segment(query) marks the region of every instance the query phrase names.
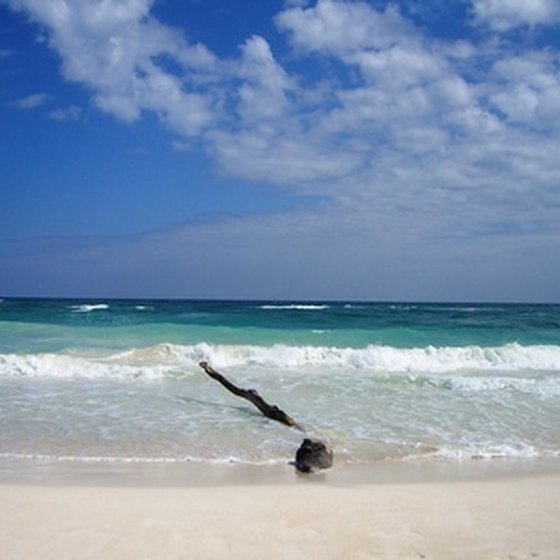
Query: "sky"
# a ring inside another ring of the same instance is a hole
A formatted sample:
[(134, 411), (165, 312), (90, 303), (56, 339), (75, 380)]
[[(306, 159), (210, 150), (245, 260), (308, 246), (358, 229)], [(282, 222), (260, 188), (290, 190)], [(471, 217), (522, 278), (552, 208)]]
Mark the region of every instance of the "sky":
[(0, 296), (175, 298), (217, 298), (313, 300), (560, 302), (560, 2), (556, 0), (260, 0), (0, 0)]

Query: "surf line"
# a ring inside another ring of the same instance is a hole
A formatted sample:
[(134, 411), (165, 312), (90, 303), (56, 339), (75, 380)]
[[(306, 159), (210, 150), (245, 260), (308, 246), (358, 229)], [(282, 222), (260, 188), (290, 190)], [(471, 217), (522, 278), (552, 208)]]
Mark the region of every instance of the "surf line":
[[(203, 361), (198, 364), (207, 375), (218, 382), (234, 395), (247, 400), (253, 404), (264, 416), (288, 426), (299, 430), (305, 432), (304, 428), (276, 405), (272, 405), (265, 401), (255, 389), (244, 389), (237, 386), (217, 371), (207, 362)], [(298, 471), (304, 473), (309, 473), (317, 470), (331, 468), (333, 461), (333, 452), (323, 441), (310, 438), (305, 438), (300, 446), (297, 450), (293, 464)]]

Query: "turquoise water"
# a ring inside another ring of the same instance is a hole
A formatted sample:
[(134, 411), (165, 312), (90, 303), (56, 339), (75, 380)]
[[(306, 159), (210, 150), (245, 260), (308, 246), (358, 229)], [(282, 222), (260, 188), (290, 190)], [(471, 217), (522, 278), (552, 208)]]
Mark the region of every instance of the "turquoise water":
[(454, 461), (473, 458), (528, 459), (560, 456), (560, 305), (367, 303), (357, 302), (311, 302), (13, 299), (0, 299), (0, 455), (6, 457), (65, 459), (81, 461), (234, 461), (260, 463), (289, 461), (301, 439), (301, 433), (275, 424), (207, 378), (197, 365), (206, 360), (239, 385), (256, 388), (269, 401), (279, 405), (314, 434), (329, 440), (339, 461), (370, 461), (435, 457)]
[(434, 346), (499, 346), (511, 342), (527, 345), (543, 344), (560, 345), (560, 305), (550, 305), (350, 303), (304, 303), (209, 301), (160, 301), (101, 300), (85, 302), (80, 300), (3, 299), (0, 305), (0, 351), (30, 349), (36, 351), (54, 351), (81, 346), (127, 348), (130, 343), (146, 345), (166, 342), (177, 343), (195, 343), (199, 342), (245, 344), (300, 344), (346, 346), (356, 348), (374, 344), (403, 348)]

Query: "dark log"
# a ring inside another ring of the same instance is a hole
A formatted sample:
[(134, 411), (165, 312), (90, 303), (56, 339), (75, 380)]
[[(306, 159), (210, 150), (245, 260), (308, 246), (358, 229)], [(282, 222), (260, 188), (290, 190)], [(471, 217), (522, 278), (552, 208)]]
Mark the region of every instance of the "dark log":
[(235, 395), (247, 400), (260, 410), (262, 414), (271, 419), (292, 427), (302, 430), (296, 421), (275, 405), (268, 404), (259, 394), (256, 390), (239, 388), (215, 370), (206, 362), (200, 362), (200, 366), (205, 372), (209, 376), (220, 383), (228, 390)]

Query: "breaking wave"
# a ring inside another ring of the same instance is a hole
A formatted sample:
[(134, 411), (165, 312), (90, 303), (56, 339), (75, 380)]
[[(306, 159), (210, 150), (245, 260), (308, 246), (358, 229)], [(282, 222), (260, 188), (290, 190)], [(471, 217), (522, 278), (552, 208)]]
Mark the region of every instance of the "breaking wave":
[[(193, 345), (161, 344), (109, 354), (68, 352), (64, 353), (0, 354), (0, 376), (57, 377), (94, 377), (159, 379), (168, 376), (188, 375), (198, 370), (197, 364), (202, 360), (211, 362), (216, 368), (249, 368), (296, 374), (302, 370), (342, 374), (357, 371), (380, 375), (405, 374), (413, 380), (425, 376), (448, 388), (469, 389), (464, 383), (476, 383), (482, 387), (505, 386), (522, 382), (524, 373), (560, 374), (560, 346), (548, 345), (523, 346), (516, 343), (495, 347), (468, 346), (462, 347), (428, 347), (406, 349), (373, 345), (358, 349), (333, 347), (276, 345), (270, 346), (236, 345), (216, 345), (200, 343)], [(533, 381), (529, 375), (528, 384)]]
[(402, 372), (413, 373), (434, 373), (472, 371), (480, 372), (529, 370), (534, 371), (560, 371), (560, 346), (523, 346), (515, 343), (497, 347), (468, 346), (464, 347), (432, 347), (403, 349), (388, 346), (372, 345), (362, 348), (347, 348), (312, 346), (289, 346), (280, 344), (268, 347), (252, 346), (213, 346), (202, 343), (193, 347), (184, 347), (186, 354), (200, 355), (219, 366), (228, 367), (247, 366), (259, 366), (284, 369), (316, 367), (371, 370), (382, 373)]

